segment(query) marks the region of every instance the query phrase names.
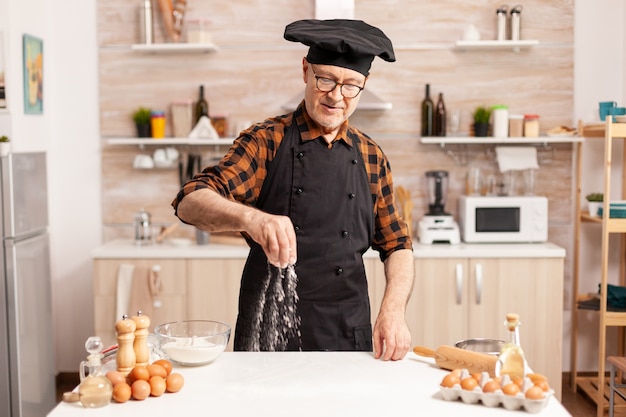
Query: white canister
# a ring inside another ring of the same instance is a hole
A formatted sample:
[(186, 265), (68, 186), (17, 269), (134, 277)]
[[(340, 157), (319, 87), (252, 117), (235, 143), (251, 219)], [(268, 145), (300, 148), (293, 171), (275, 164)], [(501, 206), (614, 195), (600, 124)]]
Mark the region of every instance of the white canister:
[(502, 4), (496, 11), (496, 38), (498, 41), (502, 41), (506, 40), (507, 32), (506, 28), (507, 26), (507, 18), (508, 6)]
[(518, 5), (511, 9), (510, 15), (511, 31), (511, 40), (516, 41), (521, 39), (520, 35), (521, 29), (521, 16), (522, 6)]
[(493, 117), (493, 137), (503, 138), (508, 137), (508, 127), (509, 122), (508, 107), (505, 105), (497, 105), (492, 107)]

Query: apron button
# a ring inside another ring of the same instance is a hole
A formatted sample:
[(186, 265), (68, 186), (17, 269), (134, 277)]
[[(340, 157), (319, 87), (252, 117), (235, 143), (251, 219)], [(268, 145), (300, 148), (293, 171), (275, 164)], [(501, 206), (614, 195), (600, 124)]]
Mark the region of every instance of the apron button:
[(301, 188), (297, 188), (296, 192), (297, 194), (301, 194), (303, 193), (303, 189)]
[(342, 235), (343, 237), (347, 237), (349, 233), (347, 232), (349, 231), (342, 231)]
[(354, 159), (351, 161), (353, 165), (356, 165), (358, 163), (357, 159)]
[(294, 225), (294, 229), (296, 232), (300, 231), (300, 226), (296, 225), (295, 227)]
[(304, 152), (299, 152), (297, 155), (298, 158), (303, 158), (304, 156)]
[(354, 199), (356, 195), (354, 194), (356, 193), (350, 193), (349, 196), (350, 199)]
[(339, 275), (343, 273), (343, 269), (341, 267), (337, 267), (339, 268), (336, 268), (336, 275)]

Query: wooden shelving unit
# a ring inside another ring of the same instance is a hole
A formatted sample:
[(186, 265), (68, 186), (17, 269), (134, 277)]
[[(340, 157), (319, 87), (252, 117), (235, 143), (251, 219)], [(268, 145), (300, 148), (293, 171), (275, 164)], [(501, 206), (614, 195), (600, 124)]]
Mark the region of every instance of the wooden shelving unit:
[[(604, 140), (604, 189), (603, 218), (593, 217), (581, 210), (582, 152), (582, 142), (577, 145), (576, 197), (575, 202), (576, 216), (574, 258), (572, 321), (571, 376), (571, 385), (573, 392), (579, 388), (597, 403), (597, 417), (602, 417), (608, 408), (608, 379), (605, 374), (606, 370), (606, 332), (608, 327), (619, 327), (618, 350), (620, 355), (624, 355), (624, 329), (626, 325), (626, 312), (608, 311), (607, 306), (609, 236), (614, 233), (621, 234), (621, 248), (619, 285), (626, 284), (626, 218), (610, 218), (612, 155), (613, 140), (617, 138), (626, 138), (626, 123), (612, 123), (610, 116), (604, 124), (590, 125), (579, 124), (578, 132), (583, 138)], [(578, 331), (579, 315), (578, 302), (587, 298), (579, 292), (580, 273), (579, 269), (581, 224), (584, 222), (591, 222), (600, 224), (602, 228), (600, 297), (599, 306), (598, 375), (594, 377), (580, 377), (577, 367), (578, 347)], [(626, 196), (626, 163), (622, 170), (622, 187), (620, 199)], [(616, 411), (626, 410), (626, 403), (621, 401), (616, 404)], [(626, 145), (621, 159), (626, 162)]]

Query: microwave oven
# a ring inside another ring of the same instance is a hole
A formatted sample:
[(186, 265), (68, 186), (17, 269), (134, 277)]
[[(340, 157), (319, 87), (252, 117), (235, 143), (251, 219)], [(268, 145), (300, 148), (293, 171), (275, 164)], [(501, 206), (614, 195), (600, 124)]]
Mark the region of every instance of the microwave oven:
[(459, 198), (459, 210), (458, 217), (462, 240), (469, 243), (546, 242), (548, 237), (548, 201), (546, 197), (538, 196), (470, 196), (464, 195)]

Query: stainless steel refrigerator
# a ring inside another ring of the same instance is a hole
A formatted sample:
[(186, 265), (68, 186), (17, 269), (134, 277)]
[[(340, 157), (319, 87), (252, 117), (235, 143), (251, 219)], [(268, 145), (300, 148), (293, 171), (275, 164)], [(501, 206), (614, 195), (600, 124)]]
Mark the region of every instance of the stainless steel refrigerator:
[(46, 154), (42, 152), (13, 153), (0, 159), (0, 196), (2, 245), (0, 259), (0, 416), (19, 417), (44, 417), (55, 405), (55, 359), (53, 334), (48, 217), (46, 167)]

